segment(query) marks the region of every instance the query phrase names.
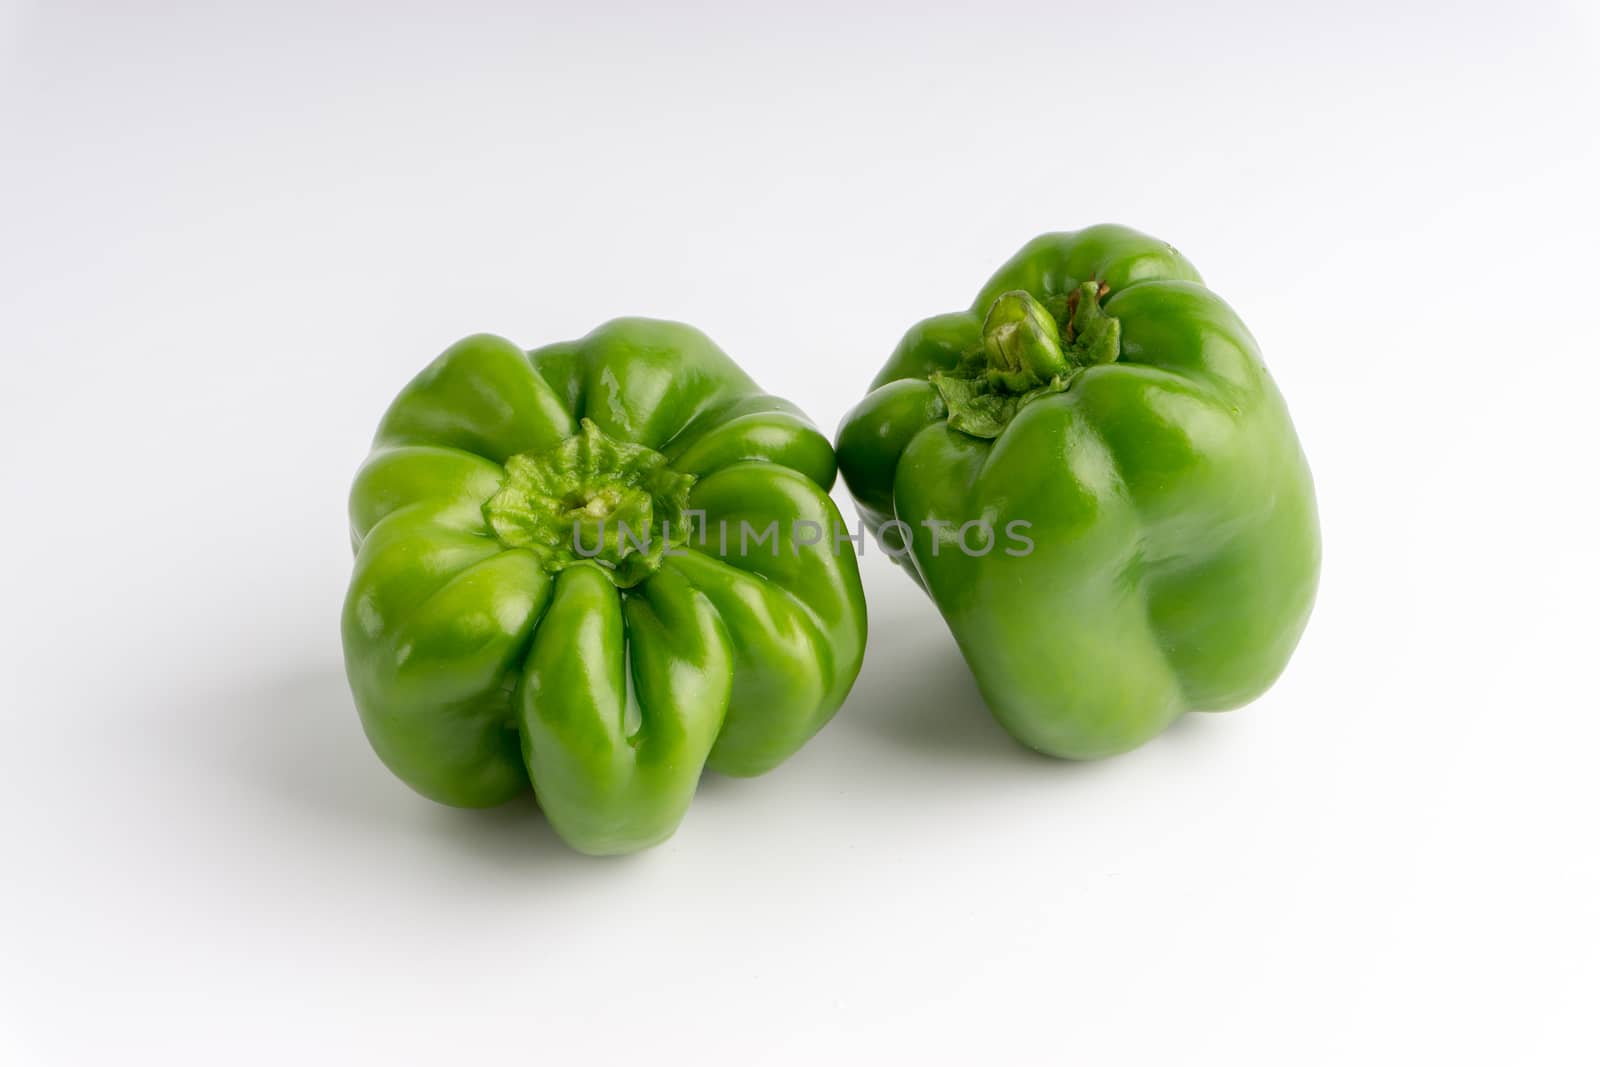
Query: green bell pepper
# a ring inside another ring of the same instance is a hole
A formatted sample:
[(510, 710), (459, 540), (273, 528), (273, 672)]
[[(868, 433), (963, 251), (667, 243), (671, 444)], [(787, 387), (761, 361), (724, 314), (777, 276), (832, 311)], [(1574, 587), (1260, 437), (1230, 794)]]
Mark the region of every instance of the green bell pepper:
[(1170, 245), (1124, 227), (1100, 226), (1035, 238), (997, 272), (969, 310), (930, 318), (911, 328), (838, 433), (840, 469), (866, 523), (933, 599), (950, 627), (989, 707), (1009, 733), (1040, 752), (1067, 758), (1099, 758), (1140, 746), (1185, 711), (1231, 709), (1260, 695), (1282, 671), (1308, 620), (1319, 575), (1320, 543), (1312, 480), (1287, 411), (1244, 324)]
[(703, 334), (683, 324), (623, 318), (579, 340), (525, 352), (497, 336), (472, 336), (451, 347), (407, 386), (390, 406), (350, 495), (350, 520), (356, 560), (341, 622), (347, 673), (366, 734), (386, 766), (420, 793), (448, 805), (497, 806), (531, 788), (559, 836), (585, 853), (621, 853), (647, 847), (673, 834), (705, 768), (740, 777), (764, 773), (795, 753), (839, 708), (859, 671), (865, 645), (865, 607), (854, 553), (833, 551), (838, 514), (827, 494), (837, 471), (831, 445), (792, 404), (765, 394)]

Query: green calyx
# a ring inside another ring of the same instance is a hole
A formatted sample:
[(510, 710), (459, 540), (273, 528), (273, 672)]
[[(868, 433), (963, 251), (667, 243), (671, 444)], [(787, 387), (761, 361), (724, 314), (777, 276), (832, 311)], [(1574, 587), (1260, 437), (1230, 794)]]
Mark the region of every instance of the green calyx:
[(673, 471), (664, 456), (646, 447), (614, 439), (584, 418), (579, 433), (542, 452), (514, 455), (505, 462), (506, 477), (499, 490), (482, 505), (485, 518), (503, 545), (535, 551), (550, 574), (584, 561), (599, 564), (618, 587), (630, 588), (657, 570), (667, 552), (686, 541), (690, 532), (688, 497), (695, 477)]
[(969, 354), (953, 372), (937, 372), (930, 377), (948, 409), (948, 425), (962, 433), (986, 439), (998, 436), (1021, 408), (1041, 396), (1066, 391), (1074, 377), (1088, 367), (1115, 361), (1120, 354), (1121, 321), (1105, 313), (1100, 303), (1110, 288), (1103, 282), (1084, 282), (1061, 299), (1053, 301), (1057, 313), (1022, 289), (1002, 293), (990, 307), (982, 327), (983, 347)]

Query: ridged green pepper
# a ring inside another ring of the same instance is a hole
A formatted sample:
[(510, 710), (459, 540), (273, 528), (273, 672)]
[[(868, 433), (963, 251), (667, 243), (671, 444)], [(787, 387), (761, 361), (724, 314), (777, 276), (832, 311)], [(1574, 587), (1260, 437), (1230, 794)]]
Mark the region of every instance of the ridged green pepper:
[(1262, 693), (1282, 671), (1308, 620), (1319, 575), (1320, 543), (1312, 480), (1288, 413), (1244, 324), (1172, 246), (1122, 226), (1037, 237), (999, 270), (968, 310), (930, 318), (911, 328), (837, 435), (840, 469), (865, 521), (932, 598), (947, 621), (991, 711), (1016, 738), (1041, 752), (1068, 758), (1095, 758), (1126, 751), (1153, 737), (1185, 711), (1231, 709)]
[(608, 323), (582, 339), (527, 352), (494, 336), (472, 336), (451, 347), (407, 386), (389, 408), (350, 495), (350, 519), (356, 559), (341, 624), (347, 674), (368, 739), (389, 768), (421, 794), (450, 805), (496, 806), (530, 789), (561, 838), (586, 853), (619, 853), (645, 848), (673, 834), (706, 766), (728, 775), (759, 775), (785, 760), (830, 719), (858, 675), (865, 643), (865, 608), (854, 553), (833, 551), (838, 513), (826, 493), (837, 472), (831, 445), (792, 404), (765, 394), (703, 334), (683, 324), (626, 318)]

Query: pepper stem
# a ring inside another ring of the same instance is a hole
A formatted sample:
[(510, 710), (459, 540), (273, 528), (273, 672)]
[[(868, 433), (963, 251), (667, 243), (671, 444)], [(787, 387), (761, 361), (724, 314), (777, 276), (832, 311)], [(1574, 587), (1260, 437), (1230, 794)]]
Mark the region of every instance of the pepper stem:
[[(930, 377), (946, 406), (948, 426), (970, 436), (986, 439), (996, 438), (1023, 407), (1043, 396), (1065, 391), (1078, 373), (1091, 366), (1114, 362), (1120, 357), (1121, 321), (1103, 310), (1101, 300), (1110, 292), (1107, 282), (1088, 280), (1064, 296), (1053, 294), (1049, 308), (1025, 290), (1003, 292), (990, 306), (982, 327), (982, 351), (968, 351), (955, 369), (936, 372)], [(1052, 313), (1051, 306), (1061, 312), (1060, 320)]]
[(1001, 294), (991, 306), (982, 328), (984, 345), (988, 360), (988, 380), (998, 390), (1019, 395), (1046, 382), (1067, 370), (1057, 323), (1046, 308), (1026, 291), (1015, 290)]
[(579, 432), (545, 451), (511, 456), (505, 463), (506, 476), (500, 488), (482, 507), (487, 522), (503, 545), (534, 551), (550, 574), (585, 560), (599, 565), (617, 586), (625, 588), (637, 584), (658, 568), (667, 550), (688, 539), (687, 500), (695, 477), (672, 470), (664, 456), (644, 446), (611, 438), (588, 419), (582, 419)]

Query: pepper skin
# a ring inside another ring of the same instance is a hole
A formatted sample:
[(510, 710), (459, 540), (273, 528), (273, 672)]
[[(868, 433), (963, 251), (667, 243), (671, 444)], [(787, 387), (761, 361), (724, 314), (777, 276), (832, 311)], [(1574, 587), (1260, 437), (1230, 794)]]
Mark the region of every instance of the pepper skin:
[(866, 612), (854, 554), (832, 550), (838, 514), (827, 494), (837, 471), (831, 445), (792, 404), (765, 394), (701, 332), (677, 323), (622, 318), (578, 340), (527, 352), (496, 336), (472, 336), (451, 347), (406, 387), (388, 410), (350, 495), (350, 519), (356, 558), (341, 625), (347, 674), (367, 736), (387, 767), (422, 795), (465, 808), (498, 805), (532, 788), (555, 831), (574, 848), (596, 854), (631, 852), (669, 838), (685, 813), (704, 767), (738, 777), (764, 773), (791, 755), (831, 718), (854, 682), (865, 650)]
[(841, 429), (836, 443), (841, 471), (864, 519), (941, 610), (994, 716), (1022, 743), (1054, 757), (1092, 759), (1132, 750), (1186, 712), (1232, 709), (1260, 695), (1283, 670), (1309, 618), (1320, 568), (1320, 541), (1312, 480), (1287, 411), (1245, 326), (1172, 246), (1124, 227), (1106, 225), (1036, 238), (989, 280), (970, 310), (931, 318), (912, 327)]

